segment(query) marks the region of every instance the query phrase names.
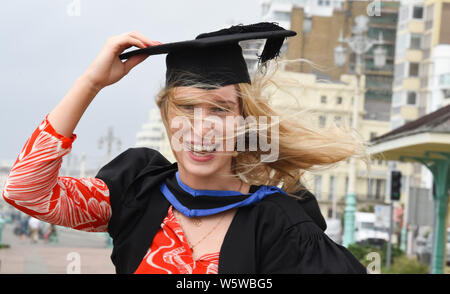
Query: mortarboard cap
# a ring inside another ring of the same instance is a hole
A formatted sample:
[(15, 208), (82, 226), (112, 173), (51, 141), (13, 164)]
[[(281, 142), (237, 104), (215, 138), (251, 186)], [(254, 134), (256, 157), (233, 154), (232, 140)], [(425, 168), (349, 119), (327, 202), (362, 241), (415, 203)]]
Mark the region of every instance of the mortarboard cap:
[[(296, 32), (282, 28), (275, 23), (263, 22), (259, 23), (246, 25), (238, 25), (212, 32), (200, 34), (193, 40), (178, 42), (168, 43), (122, 53), (119, 57), (121, 59), (127, 59), (134, 55), (141, 54), (155, 55), (160, 54), (167, 54), (166, 59), (166, 86), (188, 86), (198, 82), (222, 86), (240, 83), (251, 83), (247, 67), (242, 53), (242, 49), (239, 45), (240, 41), (256, 39), (267, 39), (263, 51), (259, 57), (259, 62), (263, 63), (280, 55), (280, 49), (286, 37), (295, 36)], [(182, 79), (189, 73), (189, 79)]]

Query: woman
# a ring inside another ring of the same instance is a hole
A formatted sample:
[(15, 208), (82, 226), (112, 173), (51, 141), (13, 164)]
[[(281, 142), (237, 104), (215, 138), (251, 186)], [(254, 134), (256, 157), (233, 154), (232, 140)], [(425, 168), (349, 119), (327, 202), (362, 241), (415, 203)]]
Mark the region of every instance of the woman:
[[(345, 131), (325, 132), (291, 119), (282, 119), (270, 106), (262, 91), (270, 80), (258, 76), (250, 81), (238, 40), (269, 38), (259, 59), (263, 66), (276, 57), (285, 38), (296, 34), (269, 22), (245, 26), (237, 26), (197, 36), (196, 40), (165, 44), (151, 40), (136, 31), (109, 38), (98, 56), (54, 110), (50, 112), (28, 140), (8, 176), (3, 195), (7, 202), (28, 214), (50, 223), (87, 231), (108, 231), (114, 242), (112, 258), (117, 273), (366, 273), (365, 268), (343, 247), (335, 243), (324, 234), (325, 223), (313, 196), (301, 186), (302, 173), (316, 165), (332, 164), (359, 154), (362, 145)], [(157, 151), (147, 148), (130, 148), (105, 165), (94, 178), (57, 177), (62, 157), (68, 153), (76, 136), (73, 131), (87, 107), (101, 89), (118, 81), (149, 55), (167, 53), (166, 85), (158, 95), (157, 101), (177, 162), (172, 164)], [(252, 117), (270, 117), (268, 124), (260, 124), (254, 129), (242, 125), (238, 119)], [(271, 143), (271, 150), (261, 147), (262, 138)], [(140, 47), (136, 51), (120, 54), (131, 46)], [(289, 193), (304, 195), (299, 200)]]

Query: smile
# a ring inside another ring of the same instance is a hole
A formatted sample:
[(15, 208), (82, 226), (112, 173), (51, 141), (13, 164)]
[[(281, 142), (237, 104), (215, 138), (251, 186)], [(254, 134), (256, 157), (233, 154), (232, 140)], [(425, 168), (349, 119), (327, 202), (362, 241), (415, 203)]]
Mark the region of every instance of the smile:
[(216, 151), (218, 145), (205, 145), (195, 144), (184, 142), (184, 146), (195, 155), (198, 156), (207, 156), (212, 153)]

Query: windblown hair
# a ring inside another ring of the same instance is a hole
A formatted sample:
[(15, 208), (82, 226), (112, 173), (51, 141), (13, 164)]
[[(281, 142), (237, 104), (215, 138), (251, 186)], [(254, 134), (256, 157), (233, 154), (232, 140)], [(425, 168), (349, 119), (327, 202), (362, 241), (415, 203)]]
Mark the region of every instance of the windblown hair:
[[(292, 97), (294, 101), (298, 101), (298, 97), (287, 91), (286, 87), (290, 89), (301, 89), (302, 85), (297, 81), (282, 80), (276, 74), (280, 65), (275, 60), (270, 63), (264, 63), (258, 67), (251, 84), (243, 83), (236, 84), (241, 114), (244, 118), (251, 116), (256, 118), (262, 116), (278, 116), (278, 121), (268, 123), (269, 129), (276, 123), (278, 128), (278, 160), (271, 162), (261, 161), (261, 155), (268, 153), (260, 150), (252, 151), (247, 148), (232, 159), (232, 173), (251, 185), (270, 185), (282, 187), (287, 193), (293, 193), (305, 189), (303, 178), (305, 171), (312, 172), (331, 168), (351, 157), (362, 159), (365, 163), (367, 168), (370, 169), (370, 157), (367, 153), (365, 143), (358, 131), (344, 124), (338, 126), (334, 124), (326, 129), (318, 126), (314, 111), (300, 107), (291, 107), (280, 109), (273, 105), (274, 99), (273, 90), (280, 91)], [(170, 139), (169, 109), (177, 115), (186, 115), (186, 113), (179, 105), (203, 102), (201, 95), (182, 98), (175, 101), (174, 92), (175, 87), (165, 87), (158, 93), (156, 102), (161, 111), (162, 118)], [(213, 84), (203, 83), (196, 83), (191, 87), (208, 89), (221, 87)], [(267, 142), (272, 141), (271, 132), (267, 130)], [(191, 76), (187, 72), (182, 79), (189, 80)], [(245, 134), (248, 140), (248, 129), (244, 129)], [(239, 131), (234, 136), (242, 135)], [(270, 67), (275, 61), (275, 66)]]

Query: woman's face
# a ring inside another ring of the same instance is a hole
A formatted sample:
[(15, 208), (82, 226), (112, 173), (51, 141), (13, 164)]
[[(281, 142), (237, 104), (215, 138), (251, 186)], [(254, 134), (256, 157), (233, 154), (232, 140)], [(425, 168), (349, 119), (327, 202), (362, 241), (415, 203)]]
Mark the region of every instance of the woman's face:
[[(179, 168), (191, 176), (195, 176), (206, 177), (223, 173), (229, 173), (231, 170), (231, 161), (234, 148), (234, 141), (235, 123), (234, 118), (240, 114), (239, 104), (236, 89), (234, 85), (230, 85), (211, 90), (206, 90), (190, 87), (177, 87), (175, 91), (175, 98), (174, 103), (185, 112), (191, 115), (194, 115), (194, 119), (185, 117), (175, 116), (173, 111), (169, 108), (168, 117), (168, 124), (170, 128), (171, 140), (172, 149), (177, 160)], [(185, 99), (182, 103), (180, 98), (199, 97), (200, 94), (202, 99), (198, 102), (186, 103)], [(211, 101), (221, 106), (219, 107), (206, 102)]]

